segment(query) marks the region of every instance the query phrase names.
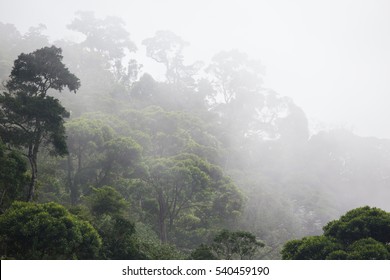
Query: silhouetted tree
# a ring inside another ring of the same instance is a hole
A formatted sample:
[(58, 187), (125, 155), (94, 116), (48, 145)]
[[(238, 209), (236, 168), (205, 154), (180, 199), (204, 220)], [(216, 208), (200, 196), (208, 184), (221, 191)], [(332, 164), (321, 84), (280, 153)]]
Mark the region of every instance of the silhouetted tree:
[(184, 58), (182, 53), (184, 48), (190, 44), (181, 38), (181, 37), (170, 31), (160, 31), (162, 30), (156, 32), (155, 36), (144, 40), (142, 42), (146, 47), (147, 56), (164, 65), (166, 69), (166, 76), (168, 83), (179, 85), (181, 83), (188, 85), (192, 85), (194, 82), (193, 77), (199, 70), (202, 64), (201, 62), (197, 62), (191, 65), (184, 65)]
[(68, 117), (69, 113), (65, 109), (54, 97), (48, 95), (48, 91), (52, 89), (61, 91), (65, 88), (75, 92), (79, 88), (80, 84), (79, 79), (68, 70), (62, 62), (61, 49), (52, 46), (40, 49), (28, 54), (21, 54), (15, 62), (10, 78), (6, 84), (7, 92), (3, 92), (0, 96), (0, 131), (5, 143), (18, 147), (22, 147), (26, 149), (25, 154), (29, 161), (31, 169), (31, 179), (28, 191), (27, 200), (31, 201), (34, 196), (38, 170), (37, 165), (37, 156), (42, 142), (47, 146), (52, 145), (50, 150), (53, 154), (62, 156), (68, 153), (65, 139), (64, 118)]

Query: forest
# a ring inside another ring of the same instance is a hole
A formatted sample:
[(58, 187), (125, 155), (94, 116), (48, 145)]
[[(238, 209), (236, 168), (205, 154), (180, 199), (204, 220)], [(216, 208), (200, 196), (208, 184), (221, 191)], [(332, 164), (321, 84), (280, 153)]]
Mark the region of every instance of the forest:
[[(5, 259), (338, 259), (390, 259), (390, 176), (390, 140), (359, 136), (345, 129), (332, 129), (311, 133), (305, 113), (292, 99), (264, 86), (264, 65), (237, 49), (221, 50), (209, 61), (188, 62), (184, 54), (189, 43), (171, 31), (161, 30), (137, 45), (132, 41), (123, 21), (116, 17), (98, 18), (91, 12), (78, 12), (66, 28), (78, 32), (83, 39), (78, 42), (65, 39), (52, 42), (44, 33), (45, 25), (34, 26), (22, 34), (13, 24), (0, 22), (0, 143), (0, 258)], [(164, 79), (155, 78), (135, 57), (142, 54), (154, 61), (165, 73)]]

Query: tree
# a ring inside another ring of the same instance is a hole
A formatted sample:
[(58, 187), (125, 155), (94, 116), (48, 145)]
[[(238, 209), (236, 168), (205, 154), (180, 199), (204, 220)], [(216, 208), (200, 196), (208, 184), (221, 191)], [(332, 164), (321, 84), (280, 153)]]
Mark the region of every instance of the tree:
[(4, 213), (2, 212), (9, 207), (13, 201), (18, 199), (21, 200), (25, 195), (24, 185), (29, 181), (26, 175), (27, 167), (26, 163), (24, 159), (20, 153), (16, 151), (8, 151), (0, 139), (0, 213)]
[(372, 208), (368, 206), (357, 208), (349, 211), (338, 220), (330, 221), (324, 228), (324, 235), (328, 237), (333, 237), (347, 245), (349, 245), (358, 240), (368, 238), (372, 238), (379, 242), (386, 244), (390, 244), (390, 213), (384, 211), (378, 208)]
[(330, 254), (336, 251), (343, 249), (342, 245), (337, 243), (337, 241), (323, 236), (309, 236), (304, 238), (300, 240), (294, 240), (287, 242), (282, 250), (282, 255), (283, 259), (313, 260), (323, 260), (327, 258)]
[(5, 24), (0, 22), (0, 36), (2, 39), (0, 43), (0, 81), (6, 80), (12, 68), (13, 62), (15, 58), (22, 52), (30, 52), (38, 48), (49, 45), (47, 36), (43, 35), (42, 33), (46, 27), (41, 24), (35, 27), (30, 27), (28, 31), (23, 35), (18, 31), (14, 25), (10, 24)]
[(264, 243), (258, 241), (254, 235), (248, 232), (242, 231), (237, 231), (233, 232), (226, 230), (222, 230), (214, 239), (211, 247), (219, 259), (227, 259), (227, 260), (235, 258), (244, 259), (251, 259), (259, 249), (259, 248), (264, 247)]
[(134, 239), (135, 229), (134, 223), (130, 221), (122, 216), (112, 216), (108, 215), (103, 217), (102, 217), (97, 221), (95, 221), (95, 226), (98, 230), (102, 238), (103, 243), (102, 248), (102, 252), (101, 257), (104, 259), (123, 260), (124, 259), (144, 259), (144, 255), (139, 250)]
[[(103, 154), (104, 156), (100, 163), (101, 169), (98, 177), (97, 186), (101, 186), (107, 184), (109, 184), (118, 177), (120, 177), (119, 174), (122, 174), (122, 177), (128, 177), (135, 173), (140, 172), (142, 173), (143, 166), (140, 164), (142, 152), (142, 147), (135, 141), (130, 137), (119, 137), (113, 139), (106, 142), (103, 148)], [(124, 176), (125, 173), (128, 176)]]
[(61, 48), (51, 47), (45, 47), (28, 54), (22, 53), (15, 62), (9, 79), (6, 84), (7, 92), (0, 93), (0, 131), (4, 142), (12, 146), (25, 148), (25, 155), (28, 159), (31, 169), (31, 178), (28, 190), (27, 201), (31, 201), (34, 196), (38, 171), (37, 164), (37, 156), (42, 142), (47, 147), (51, 146), (50, 150), (52, 154), (62, 156), (68, 153), (65, 138), (64, 118), (69, 116), (69, 114), (56, 98), (48, 95), (50, 89), (61, 91), (65, 88), (75, 92), (79, 88), (80, 84), (79, 79), (68, 70), (62, 62)]
[(262, 242), (257, 240), (255, 236), (252, 233), (244, 231), (231, 231), (224, 229), (215, 236), (211, 245), (202, 244), (195, 249), (191, 254), (192, 259), (202, 260), (223, 259), (227, 260), (236, 259), (252, 259), (259, 250), (266, 245)]
[(390, 259), (390, 213), (377, 208), (366, 207), (357, 208), (349, 211), (338, 220), (330, 221), (324, 228), (324, 234), (320, 236), (305, 237), (299, 240), (292, 240), (286, 243), (281, 251), (283, 259), (298, 259), (302, 260), (315, 259), (319, 260), (330, 259)]
[[(119, 181), (123, 181), (138, 177), (143, 172), (142, 153), (142, 148), (138, 143), (142, 143), (142, 139), (136, 141), (131, 137), (118, 137), (116, 130), (128, 129), (127, 124), (121, 124), (119, 119), (105, 115), (91, 115), (88, 117), (83, 117), (72, 120), (66, 123), (67, 137), (67, 143), (69, 152), (66, 164), (66, 181), (72, 205), (78, 204), (80, 196), (91, 193), (91, 187), (99, 188), (106, 185), (110, 185), (118, 187)], [(114, 121), (119, 127), (112, 124)]]
[(152, 188), (156, 200), (158, 204), (158, 230), (161, 241), (168, 242), (168, 233), (172, 228), (179, 214), (184, 210), (190, 207), (195, 207), (191, 205), (196, 203), (196, 197), (206, 190), (209, 178), (207, 174), (202, 169), (197, 166), (197, 163), (190, 158), (186, 159), (171, 159), (164, 158), (155, 160), (149, 164), (150, 174), (147, 182)]
[(390, 259), (390, 250), (389, 245), (386, 246), (385, 244), (376, 240), (372, 238), (363, 238), (351, 244), (351, 245), (348, 251), (348, 259), (361, 260), (379, 260)]
[(138, 251), (138, 255), (137, 259), (156, 260), (174, 260), (183, 259), (184, 255), (172, 244), (161, 243), (161, 241), (155, 232), (148, 226), (144, 223), (139, 222), (135, 226), (135, 232), (132, 238), (132, 243), (134, 247)]
[[(174, 157), (154, 159), (148, 162), (149, 172), (148, 178), (146, 180), (157, 205), (152, 209), (157, 212), (157, 228), (161, 241), (166, 242), (176, 239), (176, 242), (182, 242), (187, 247), (197, 243), (204, 237), (205, 232), (200, 229), (216, 227), (222, 223), (230, 220), (234, 220), (240, 212), (242, 204), (242, 196), (236, 188), (217, 166), (213, 165), (193, 154), (180, 154)], [(189, 238), (189, 234), (199, 234), (202, 236), (193, 236)]]
[(104, 215), (121, 216), (126, 207), (126, 202), (119, 192), (117, 192), (113, 187), (107, 186), (103, 186), (105, 187), (98, 188), (93, 189), (93, 192), (88, 198), (90, 209), (93, 215), (100, 217)]
[(166, 76), (168, 83), (175, 84), (177, 85), (181, 82), (187, 85), (192, 85), (194, 82), (193, 77), (199, 70), (202, 64), (201, 62), (197, 62), (191, 65), (184, 65), (184, 58), (182, 53), (184, 48), (190, 44), (181, 38), (181, 37), (170, 31), (163, 31), (161, 30), (156, 32), (155, 36), (147, 39), (143, 40), (142, 44), (146, 46), (147, 55), (159, 63), (165, 64), (166, 72)]
[(214, 254), (211, 247), (202, 243), (196, 249), (191, 252), (190, 259), (195, 260), (216, 260), (218, 259)]
[(126, 55), (126, 51), (133, 52), (137, 49), (134, 43), (129, 38), (129, 34), (124, 26), (125, 24), (123, 20), (117, 17), (107, 17), (104, 19), (95, 18), (94, 13), (89, 11), (80, 11), (76, 13), (78, 17), (74, 19), (72, 23), (68, 25), (69, 29), (80, 32), (85, 36), (85, 40), (82, 42), (82, 46), (90, 50), (102, 53), (110, 59), (114, 63), (122, 58)]
[(207, 72), (213, 76), (213, 81), (218, 93), (221, 95), (225, 104), (229, 104), (236, 99), (244, 99), (254, 95), (258, 94), (263, 82), (262, 77), (264, 70), (260, 61), (251, 59), (246, 54), (236, 50), (229, 51), (223, 51), (218, 53), (212, 58), (212, 62), (207, 69)]
[(98, 120), (83, 117), (69, 121), (65, 124), (67, 135), (67, 144), (69, 151), (67, 159), (67, 183), (70, 193), (70, 200), (72, 205), (78, 204), (81, 187), (96, 183), (96, 169), (98, 169), (99, 161), (102, 158), (99, 155), (103, 149), (104, 144), (113, 138), (114, 131), (106, 124)]
[(106, 259), (177, 259), (182, 257), (173, 246), (166, 244), (162, 244), (154, 232), (147, 228), (141, 222), (136, 225), (129, 219), (127, 209), (128, 204), (118, 191), (108, 185), (98, 189), (94, 189), (92, 194), (87, 197), (87, 201), (91, 212), (94, 217), (92, 223), (98, 231), (103, 241), (101, 252), (101, 258)]
[(44, 35), (43, 32), (46, 28), (46, 26), (42, 24), (37, 25), (39, 26), (34, 27), (30, 27), (27, 32), (23, 35), (22, 39), (24, 40), (22, 41), (23, 47), (23, 51), (32, 51), (36, 49), (41, 48), (45, 46), (49, 46), (49, 43), (48, 36)]
[(86, 198), (90, 211), (94, 217), (92, 222), (94, 226), (98, 231), (103, 241), (101, 253), (101, 257), (104, 259), (135, 259), (139, 257), (139, 252), (134, 246), (132, 236), (135, 232), (134, 224), (125, 217), (125, 211), (127, 208), (127, 204), (122, 195), (112, 187), (108, 186), (105, 186), (101, 188), (94, 188), (92, 193), (88, 196)]
[(101, 238), (91, 224), (85, 221), (79, 219), (68, 212), (64, 207), (54, 203), (39, 204), (24, 202), (14, 202), (10, 208), (0, 217), (0, 254), (6, 257), (18, 259), (94, 259), (98, 257), (101, 246)]
[(129, 35), (125, 27), (125, 23), (121, 18), (109, 16), (103, 19), (96, 18), (93, 12), (87, 11), (79, 11), (76, 18), (67, 27), (72, 30), (80, 32), (85, 36), (85, 40), (80, 43), (81, 48), (88, 52), (97, 54), (104, 58), (108, 63), (116, 82), (126, 85), (134, 81), (137, 77), (142, 65), (140, 65), (133, 59), (129, 59), (127, 69), (122, 65), (122, 61), (128, 53), (135, 52), (137, 49), (136, 45), (130, 40)]

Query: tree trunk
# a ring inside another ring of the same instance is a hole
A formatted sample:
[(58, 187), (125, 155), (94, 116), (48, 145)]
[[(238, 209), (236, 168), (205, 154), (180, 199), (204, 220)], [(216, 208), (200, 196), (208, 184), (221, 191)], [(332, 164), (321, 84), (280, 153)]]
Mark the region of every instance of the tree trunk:
[(160, 191), (158, 194), (159, 212), (158, 222), (159, 224), (159, 234), (160, 240), (164, 243), (168, 242), (167, 241), (167, 238), (166, 223), (165, 224), (166, 216), (166, 207), (162, 192)]
[(0, 203), (0, 214), (3, 214), (4, 212), (2, 208), (3, 202), (3, 200), (5, 196), (7, 189), (5, 188), (1, 196)]
[(38, 170), (37, 167), (37, 156), (38, 154), (41, 135), (40, 130), (38, 130), (37, 135), (34, 141), (34, 142), (29, 145), (28, 157), (31, 169), (31, 178), (29, 186), (27, 198), (27, 202), (31, 202), (33, 200), (35, 193), (37, 177)]
[(34, 197), (36, 184), (38, 170), (37, 172), (37, 156), (33, 154), (32, 154), (30, 155), (29, 156), (29, 161), (31, 169), (31, 177), (29, 185), (27, 198), (27, 202), (31, 202), (32, 201)]
[(70, 199), (71, 205), (76, 205), (78, 201), (78, 193), (74, 180), (74, 171), (72, 159), (70, 155), (68, 155), (67, 158), (67, 182), (70, 193)]

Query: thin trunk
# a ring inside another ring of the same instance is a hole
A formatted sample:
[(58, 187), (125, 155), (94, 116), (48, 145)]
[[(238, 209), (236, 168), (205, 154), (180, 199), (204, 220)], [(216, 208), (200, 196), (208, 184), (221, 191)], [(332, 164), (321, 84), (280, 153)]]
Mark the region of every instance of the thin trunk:
[(28, 191), (27, 202), (31, 202), (33, 200), (35, 193), (37, 178), (38, 171), (37, 166), (37, 157), (39, 149), (41, 134), (40, 129), (37, 129), (37, 134), (35, 139), (34, 142), (29, 145), (28, 157), (31, 169), (31, 178)]
[(159, 212), (158, 222), (159, 224), (159, 235), (160, 239), (163, 243), (167, 243), (167, 239), (166, 222), (165, 224), (166, 216), (166, 207), (162, 192), (160, 190), (158, 194)]
[(41, 126), (40, 122), (36, 118), (35, 122), (36, 128), (35, 128), (32, 142), (30, 142), (28, 150), (28, 159), (30, 164), (31, 170), (31, 177), (29, 185), (27, 198), (27, 202), (31, 202), (33, 200), (35, 193), (37, 178), (38, 171), (37, 166), (37, 156), (39, 151), (39, 147), (41, 140)]
[(78, 171), (79, 173), (82, 168), (82, 156), (81, 147), (79, 147), (78, 152), (78, 156), (77, 154), (78, 160)]
[(36, 155), (32, 154), (30, 155), (29, 156), (29, 161), (31, 169), (31, 177), (29, 185), (28, 193), (27, 198), (27, 202), (31, 202), (32, 201), (34, 197), (38, 171), (37, 170), (37, 159)]
[(3, 200), (5, 196), (7, 189), (4, 189), (4, 190), (1, 196), (0, 203), (0, 214), (3, 214), (4, 212), (2, 208), (3, 202)]
[(74, 181), (74, 174), (73, 176), (74, 171), (72, 159), (70, 155), (68, 155), (67, 158), (67, 180), (68, 186), (70, 193), (70, 199), (71, 205), (76, 205), (78, 200), (78, 195), (76, 187)]

